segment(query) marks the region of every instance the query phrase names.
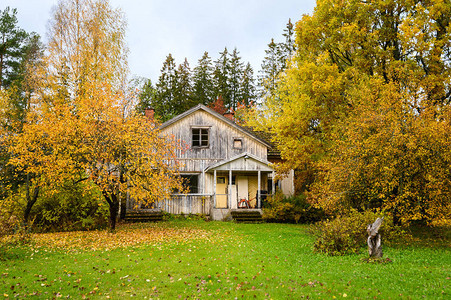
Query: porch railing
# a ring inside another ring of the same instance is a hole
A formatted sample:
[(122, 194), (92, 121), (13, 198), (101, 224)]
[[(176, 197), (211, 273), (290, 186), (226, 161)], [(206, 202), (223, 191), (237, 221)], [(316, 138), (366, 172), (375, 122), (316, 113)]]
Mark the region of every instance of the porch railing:
[(210, 212), (212, 195), (204, 194), (172, 194), (170, 199), (166, 199), (158, 201), (154, 203), (154, 207), (162, 210), (172, 214), (199, 214), (210, 215)]

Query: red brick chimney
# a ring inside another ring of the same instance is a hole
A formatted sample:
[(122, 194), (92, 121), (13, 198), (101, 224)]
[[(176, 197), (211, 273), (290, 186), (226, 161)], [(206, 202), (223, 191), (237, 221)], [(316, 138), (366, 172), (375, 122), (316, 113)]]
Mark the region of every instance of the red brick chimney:
[(146, 108), (145, 111), (145, 115), (148, 120), (152, 121), (154, 120), (154, 116), (155, 110), (153, 108), (149, 107), (150, 108)]
[(231, 111), (229, 110), (223, 114), (223, 116), (231, 120), (232, 121), (234, 121), (234, 113)]

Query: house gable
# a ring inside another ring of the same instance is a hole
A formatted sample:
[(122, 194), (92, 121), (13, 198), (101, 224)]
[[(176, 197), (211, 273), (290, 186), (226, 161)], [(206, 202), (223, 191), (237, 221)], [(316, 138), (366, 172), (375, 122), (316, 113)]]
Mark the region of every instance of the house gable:
[(162, 133), (174, 136), (176, 139), (184, 142), (186, 150), (177, 152), (178, 159), (182, 161), (184, 165), (181, 172), (200, 172), (212, 165), (243, 153), (248, 153), (262, 160), (267, 160), (267, 150), (270, 145), (266, 142), (228, 119), (203, 105), (199, 105), (164, 123), (161, 127)]

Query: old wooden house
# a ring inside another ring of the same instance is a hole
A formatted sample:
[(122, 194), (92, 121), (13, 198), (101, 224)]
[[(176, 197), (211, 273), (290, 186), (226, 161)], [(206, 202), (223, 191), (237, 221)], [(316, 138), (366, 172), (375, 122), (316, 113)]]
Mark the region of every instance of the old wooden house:
[(268, 194), (272, 194), (277, 188), (282, 190), (285, 194), (292, 194), (294, 190), (293, 185), (293, 173), (279, 182), (274, 181), (275, 172), (271, 164), (271, 144), (253, 132), (236, 124), (230, 114), (224, 116), (205, 106), (200, 104), (166, 122), (161, 125), (162, 134), (172, 135), (186, 143), (187, 147), (186, 151), (179, 151), (177, 157), (182, 163), (181, 176), (185, 178), (189, 190), (189, 194), (174, 194), (172, 198), (155, 203), (154, 207), (168, 212), (177, 214), (200, 213), (208, 215), (215, 220), (221, 220), (229, 216), (232, 211), (245, 209), (259, 211)]

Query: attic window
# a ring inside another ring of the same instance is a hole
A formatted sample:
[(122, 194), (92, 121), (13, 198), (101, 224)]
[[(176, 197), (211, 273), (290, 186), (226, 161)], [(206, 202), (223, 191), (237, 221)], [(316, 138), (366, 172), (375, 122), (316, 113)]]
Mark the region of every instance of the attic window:
[(192, 146), (195, 147), (208, 147), (209, 145), (209, 129), (207, 128), (192, 128)]
[(236, 149), (242, 149), (243, 143), (242, 139), (240, 138), (234, 138), (233, 141), (233, 148)]

